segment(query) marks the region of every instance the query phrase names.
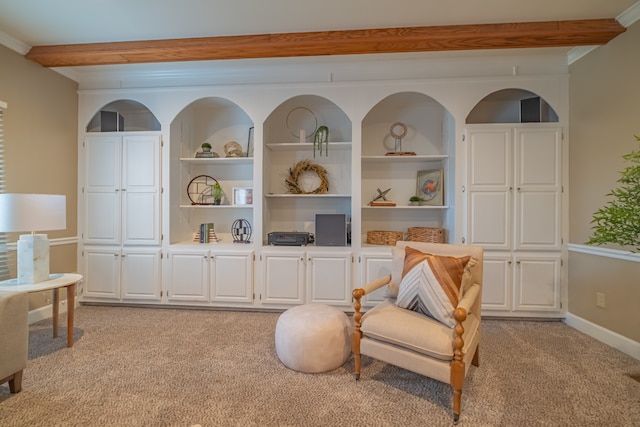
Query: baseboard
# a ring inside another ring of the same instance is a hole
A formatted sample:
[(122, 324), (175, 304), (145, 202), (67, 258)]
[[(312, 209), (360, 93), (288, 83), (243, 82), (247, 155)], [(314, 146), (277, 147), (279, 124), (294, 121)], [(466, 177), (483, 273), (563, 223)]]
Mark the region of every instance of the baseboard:
[(638, 360), (640, 360), (640, 343), (618, 334), (582, 318), (569, 313), (568, 312), (564, 321), (568, 325), (608, 345), (621, 351)]
[[(54, 305), (51, 304), (29, 311), (28, 320), (29, 325), (45, 319), (52, 318), (53, 316), (53, 306)], [(66, 313), (67, 309), (66, 300), (61, 300), (59, 306), (59, 314)]]

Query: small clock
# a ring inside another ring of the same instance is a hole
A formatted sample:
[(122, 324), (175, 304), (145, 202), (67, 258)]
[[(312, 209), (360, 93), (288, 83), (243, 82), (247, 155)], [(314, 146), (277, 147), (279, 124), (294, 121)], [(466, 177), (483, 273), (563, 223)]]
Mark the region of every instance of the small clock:
[(218, 182), (215, 178), (205, 175), (198, 175), (189, 182), (187, 189), (187, 193), (192, 205), (214, 205), (214, 198), (212, 194), (212, 186)]

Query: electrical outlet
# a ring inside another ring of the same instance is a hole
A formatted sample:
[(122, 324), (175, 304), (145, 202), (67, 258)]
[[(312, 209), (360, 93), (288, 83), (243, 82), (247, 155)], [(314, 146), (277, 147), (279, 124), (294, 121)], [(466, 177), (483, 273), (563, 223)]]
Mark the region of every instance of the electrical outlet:
[(601, 308), (605, 308), (605, 294), (601, 292), (597, 292), (596, 295), (596, 306)]

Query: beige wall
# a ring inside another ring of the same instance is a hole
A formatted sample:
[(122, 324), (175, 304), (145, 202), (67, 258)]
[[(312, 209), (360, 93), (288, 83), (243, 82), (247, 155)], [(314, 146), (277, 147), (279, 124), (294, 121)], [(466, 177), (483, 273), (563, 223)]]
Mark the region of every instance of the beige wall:
[[(626, 166), (621, 155), (640, 148), (634, 137), (640, 133), (640, 21), (607, 45), (600, 47), (570, 66), (570, 220), (570, 243), (585, 244), (591, 233), (591, 220), (593, 213), (609, 200), (605, 195), (616, 186), (619, 172)], [(575, 252), (569, 258), (569, 290), (568, 312), (634, 340), (640, 342), (640, 263), (619, 260)], [(605, 309), (596, 307), (596, 292), (605, 292), (607, 304)]]
[[(42, 67), (26, 59), (20, 54), (0, 45), (0, 99), (9, 105), (4, 117), (5, 171), (6, 192), (64, 194), (67, 198), (67, 230), (48, 232), (50, 239), (77, 236), (77, 126), (78, 108), (77, 83), (51, 70)], [(51, 272), (76, 272), (76, 244), (51, 247)], [(32, 295), (32, 307), (44, 304), (47, 296)], [(17, 235), (9, 238), (10, 243), (16, 241)], [(11, 269), (15, 277), (15, 265)]]

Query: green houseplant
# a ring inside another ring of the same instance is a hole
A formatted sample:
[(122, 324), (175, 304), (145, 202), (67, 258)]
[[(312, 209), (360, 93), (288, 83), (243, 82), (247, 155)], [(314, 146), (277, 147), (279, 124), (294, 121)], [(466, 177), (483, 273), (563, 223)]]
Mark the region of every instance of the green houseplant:
[(420, 198), (417, 196), (411, 196), (409, 199), (410, 205), (419, 205), (420, 203)]
[[(640, 151), (632, 151), (631, 153), (624, 155), (623, 159), (632, 164), (623, 170), (618, 181), (621, 185), (606, 195), (614, 197), (606, 205), (594, 213), (592, 221), (593, 225), (593, 234), (586, 243), (592, 245), (600, 245), (609, 243), (633, 247), (635, 252), (640, 252)], [(636, 140), (640, 142), (640, 137), (635, 136)]]
[(201, 148), (202, 148), (204, 152), (206, 152), (210, 151), (212, 147), (210, 143), (204, 142), (206, 143), (201, 144)]
[(211, 191), (211, 193), (214, 200), (214, 204), (216, 205), (220, 205), (221, 203), (222, 198), (223, 194), (223, 190), (218, 182), (217, 182), (212, 186)]

